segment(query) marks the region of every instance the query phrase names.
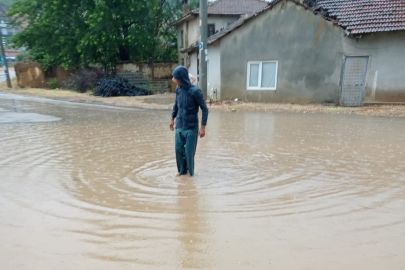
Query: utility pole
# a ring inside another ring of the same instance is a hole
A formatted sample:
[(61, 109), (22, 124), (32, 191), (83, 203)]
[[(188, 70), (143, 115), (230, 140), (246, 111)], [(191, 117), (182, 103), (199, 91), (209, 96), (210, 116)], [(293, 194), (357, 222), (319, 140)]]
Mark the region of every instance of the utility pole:
[(5, 54), (4, 46), (3, 42), (3, 38), (1, 28), (0, 30), (0, 35), (1, 57), (4, 70), (7, 82), (7, 84), (8, 88), (12, 88), (12, 87), (9, 74), (8, 67)]
[(201, 84), (200, 85), (203, 95), (204, 99), (207, 99), (207, 61), (206, 57), (207, 53), (207, 39), (208, 35), (207, 16), (207, 0), (200, 0), (200, 35), (201, 33), (200, 46), (200, 80)]

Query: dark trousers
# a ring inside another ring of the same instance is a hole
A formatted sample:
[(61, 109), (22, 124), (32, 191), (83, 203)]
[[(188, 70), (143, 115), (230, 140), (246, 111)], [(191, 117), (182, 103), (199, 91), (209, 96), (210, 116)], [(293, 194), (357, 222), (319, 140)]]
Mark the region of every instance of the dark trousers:
[(176, 130), (175, 141), (176, 160), (177, 164), (178, 171), (180, 175), (185, 175), (189, 172), (190, 176), (194, 176), (194, 159), (196, 151), (198, 138), (198, 130), (190, 131), (191, 130), (185, 131)]

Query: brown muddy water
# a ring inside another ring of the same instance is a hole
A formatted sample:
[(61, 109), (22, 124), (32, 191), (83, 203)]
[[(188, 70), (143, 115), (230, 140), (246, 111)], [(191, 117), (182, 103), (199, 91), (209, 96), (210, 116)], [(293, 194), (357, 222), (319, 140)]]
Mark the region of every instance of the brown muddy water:
[(170, 111), (140, 110), (70, 103), (0, 94), (0, 269), (165, 269), (323, 269), (405, 269), (405, 124), (403, 119), (344, 115), (211, 112), (209, 118), (206, 138), (199, 140), (195, 177), (175, 178), (174, 135), (169, 129)]

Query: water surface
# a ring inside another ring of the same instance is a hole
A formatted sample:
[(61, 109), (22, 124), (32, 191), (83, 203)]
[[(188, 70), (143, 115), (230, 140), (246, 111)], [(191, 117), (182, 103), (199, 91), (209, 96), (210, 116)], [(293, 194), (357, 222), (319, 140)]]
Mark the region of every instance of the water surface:
[(195, 178), (175, 177), (174, 134), (169, 130), (170, 112), (119, 108), (25, 98), (0, 94), (0, 269), (277, 269), (405, 269), (405, 128), (404, 119), (345, 115), (247, 113), (212, 112), (209, 117), (206, 137), (198, 142)]

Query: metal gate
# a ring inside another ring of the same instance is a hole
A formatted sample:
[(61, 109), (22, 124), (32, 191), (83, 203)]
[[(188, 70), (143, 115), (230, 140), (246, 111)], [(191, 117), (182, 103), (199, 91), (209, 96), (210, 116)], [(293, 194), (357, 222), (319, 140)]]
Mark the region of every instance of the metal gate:
[(364, 89), (365, 89), (365, 82), (366, 76), (369, 57), (365, 56), (363, 57), (346, 57), (344, 65), (342, 83), (342, 87), (340, 99), (340, 106), (355, 107), (362, 105)]

